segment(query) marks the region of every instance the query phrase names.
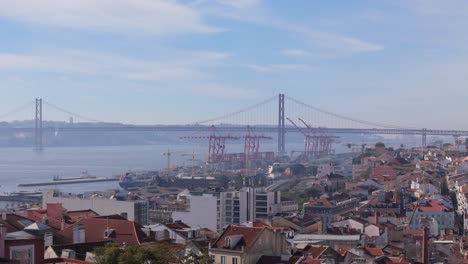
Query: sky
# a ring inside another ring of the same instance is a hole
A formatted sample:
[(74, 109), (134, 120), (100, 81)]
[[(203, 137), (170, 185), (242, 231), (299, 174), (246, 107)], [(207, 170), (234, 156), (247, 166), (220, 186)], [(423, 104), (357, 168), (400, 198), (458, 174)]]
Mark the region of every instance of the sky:
[[(468, 61), (468, 1), (448, 0), (317, 1), (303, 0), (286, 1), (246, 0), (72, 0), (65, 1), (45, 0), (3, 1), (0, 7), (0, 92), (0, 121), (32, 119), (34, 109), (30, 107), (16, 114), (4, 116), (9, 112), (39, 97), (50, 103), (93, 119), (134, 124), (187, 124), (239, 110), (281, 93), (306, 103), (332, 112), (370, 121), (408, 127), (466, 129)], [(68, 116), (45, 107), (44, 120), (68, 120)]]

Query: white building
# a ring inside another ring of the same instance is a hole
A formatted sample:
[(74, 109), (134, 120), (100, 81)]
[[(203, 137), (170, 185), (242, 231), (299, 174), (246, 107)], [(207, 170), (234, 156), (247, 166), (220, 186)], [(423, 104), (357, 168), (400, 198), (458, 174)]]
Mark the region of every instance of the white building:
[(273, 192), (268, 191), (264, 188), (252, 188), (244, 188), (238, 191), (234, 191), (220, 192), (218, 200), (218, 226), (217, 230), (221, 230), (226, 226), (232, 224), (240, 224), (245, 222), (265, 219), (276, 214), (281, 212), (281, 195), (279, 191)]
[(200, 196), (194, 195), (190, 194), (185, 194), (187, 201), (189, 205), (189, 209), (185, 211), (177, 211), (173, 212), (172, 217), (174, 221), (180, 220), (181, 221), (192, 227), (208, 228), (209, 229), (215, 231), (217, 230), (217, 197), (211, 194), (204, 194)]
[[(422, 200), (424, 201), (420, 201), (420, 206), (416, 210), (413, 219), (409, 225), (409, 229), (422, 229), (426, 224), (428, 218), (433, 219), (437, 222), (438, 231), (448, 228), (454, 228), (454, 211), (451, 209), (443, 205), (437, 200), (428, 201)], [(410, 219), (411, 215), (413, 212), (409, 210), (406, 214), (407, 219)]]

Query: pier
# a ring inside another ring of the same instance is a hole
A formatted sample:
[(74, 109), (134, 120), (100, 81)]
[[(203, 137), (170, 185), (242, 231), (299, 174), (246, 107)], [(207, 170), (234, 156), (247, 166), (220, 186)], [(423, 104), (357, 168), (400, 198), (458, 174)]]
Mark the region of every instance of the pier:
[(56, 185), (75, 184), (90, 183), (97, 182), (118, 181), (120, 180), (118, 176), (113, 176), (115, 177), (101, 177), (91, 178), (75, 179), (71, 179), (55, 180), (42, 182), (22, 183), (17, 184), (18, 187), (32, 187), (41, 186)]

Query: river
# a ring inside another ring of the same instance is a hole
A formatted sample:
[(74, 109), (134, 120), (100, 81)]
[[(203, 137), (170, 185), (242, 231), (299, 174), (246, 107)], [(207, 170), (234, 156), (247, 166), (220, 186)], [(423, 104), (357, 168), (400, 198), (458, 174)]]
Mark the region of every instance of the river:
[[(36, 152), (29, 148), (0, 148), (0, 193), (10, 192), (20, 190), (36, 190), (52, 188), (55, 186), (27, 187), (17, 187), (15, 184), (44, 181), (50, 181), (56, 175), (63, 177), (78, 177), (83, 170), (94, 176), (104, 176), (121, 175), (130, 170), (159, 170), (167, 167), (167, 158), (164, 154), (170, 149), (171, 155), (171, 166), (182, 165), (190, 166), (192, 151), (196, 152), (195, 159), (203, 160), (206, 155), (206, 147), (187, 145), (146, 145), (144, 146), (83, 147), (62, 147), (46, 148), (41, 152)], [(58, 185), (54, 187), (66, 192), (80, 192), (118, 188), (118, 182), (93, 183), (68, 185)], [(265, 151), (275, 151), (275, 144), (266, 144), (261, 147)], [(228, 148), (234, 151), (242, 151), (242, 145), (233, 145)]]

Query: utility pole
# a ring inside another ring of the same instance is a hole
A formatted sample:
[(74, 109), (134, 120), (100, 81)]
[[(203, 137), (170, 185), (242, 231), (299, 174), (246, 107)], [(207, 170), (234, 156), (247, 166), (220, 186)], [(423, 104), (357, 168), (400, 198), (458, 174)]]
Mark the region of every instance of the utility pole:
[(35, 136), (34, 149), (37, 151), (42, 151), (43, 149), (43, 140), (42, 121), (43, 121), (42, 114), (42, 99), (40, 98), (36, 98), (35, 101), (36, 102), (35, 107)]

